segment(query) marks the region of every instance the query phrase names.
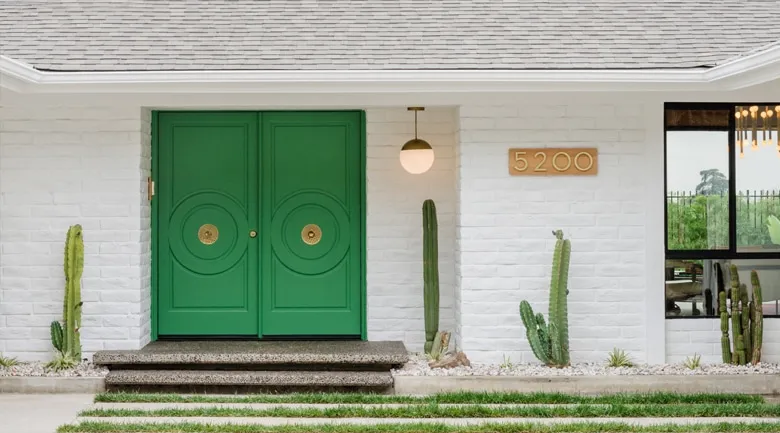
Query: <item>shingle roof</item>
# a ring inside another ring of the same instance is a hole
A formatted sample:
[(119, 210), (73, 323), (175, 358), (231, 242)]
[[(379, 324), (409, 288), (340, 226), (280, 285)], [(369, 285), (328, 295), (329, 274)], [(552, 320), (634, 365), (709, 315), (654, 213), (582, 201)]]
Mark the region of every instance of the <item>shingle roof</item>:
[(640, 69), (709, 67), (779, 39), (775, 32), (780, 26), (780, 0), (308, 0), (0, 0), (0, 54), (31, 64), (38, 69), (63, 71), (174, 70), (429, 69)]

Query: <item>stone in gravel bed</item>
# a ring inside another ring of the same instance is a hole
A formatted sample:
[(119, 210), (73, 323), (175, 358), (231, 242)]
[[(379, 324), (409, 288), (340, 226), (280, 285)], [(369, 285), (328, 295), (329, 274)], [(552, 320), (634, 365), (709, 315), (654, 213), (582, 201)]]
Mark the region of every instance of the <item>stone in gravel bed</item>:
[(493, 364), (473, 364), (469, 367), (457, 367), (450, 369), (433, 369), (429, 367), (428, 362), (424, 355), (417, 353), (410, 353), (410, 361), (401, 368), (392, 371), (393, 376), (578, 376), (635, 375), (734, 375), (757, 374), (780, 374), (780, 364), (761, 363), (755, 366), (749, 365), (741, 366), (722, 364), (702, 364), (700, 368), (692, 370), (680, 364), (638, 365), (634, 367), (608, 367), (602, 364), (589, 363), (573, 364), (568, 368), (551, 368), (538, 364), (520, 364), (509, 367), (503, 367)]
[(108, 373), (108, 369), (94, 365), (88, 362), (83, 362), (71, 369), (59, 371), (46, 371), (44, 367), (46, 363), (42, 362), (22, 362), (12, 367), (0, 367), (0, 377), (7, 377), (11, 376), (18, 377), (105, 377)]

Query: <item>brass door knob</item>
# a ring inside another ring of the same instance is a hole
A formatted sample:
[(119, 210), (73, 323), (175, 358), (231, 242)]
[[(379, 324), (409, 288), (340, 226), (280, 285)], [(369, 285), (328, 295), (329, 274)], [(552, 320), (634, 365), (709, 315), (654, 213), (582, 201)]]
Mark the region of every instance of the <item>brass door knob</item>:
[(257, 235), (257, 231), (253, 230), (252, 229), (249, 233), (249, 235), (251, 238), (255, 238)]

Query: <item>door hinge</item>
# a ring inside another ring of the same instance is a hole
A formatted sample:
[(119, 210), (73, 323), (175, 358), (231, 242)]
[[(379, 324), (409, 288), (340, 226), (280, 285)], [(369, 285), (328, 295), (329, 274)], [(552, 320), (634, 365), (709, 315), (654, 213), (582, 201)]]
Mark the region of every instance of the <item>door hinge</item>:
[(147, 186), (148, 200), (152, 201), (151, 200), (154, 195), (155, 191), (154, 190), (154, 182), (151, 177), (147, 177)]

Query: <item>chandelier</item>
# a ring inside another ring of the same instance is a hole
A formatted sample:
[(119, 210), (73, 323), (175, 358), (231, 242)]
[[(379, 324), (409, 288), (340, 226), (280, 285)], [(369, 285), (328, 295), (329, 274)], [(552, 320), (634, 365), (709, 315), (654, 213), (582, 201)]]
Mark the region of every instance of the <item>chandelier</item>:
[(736, 143), (739, 148), (740, 157), (744, 158), (744, 147), (750, 145), (751, 149), (755, 151), (761, 146), (769, 146), (773, 144), (777, 147), (778, 156), (780, 156), (780, 104), (774, 107), (753, 105), (754, 106), (737, 106), (735, 111), (736, 125)]

